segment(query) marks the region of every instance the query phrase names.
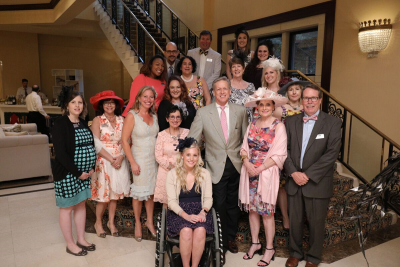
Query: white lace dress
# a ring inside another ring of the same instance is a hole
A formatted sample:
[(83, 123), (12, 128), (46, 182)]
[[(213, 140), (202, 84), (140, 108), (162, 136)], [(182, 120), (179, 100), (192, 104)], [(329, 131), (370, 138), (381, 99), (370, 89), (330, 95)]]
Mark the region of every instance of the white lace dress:
[(133, 182), (131, 186), (131, 192), (130, 196), (141, 201), (149, 199), (150, 196), (154, 194), (158, 165), (155, 156), (155, 150), (156, 138), (159, 131), (157, 116), (153, 114), (153, 124), (150, 126), (144, 122), (142, 117), (137, 114), (134, 110), (130, 110), (135, 119), (135, 124), (131, 134), (132, 145), (131, 149), (133, 156), (141, 171), (139, 175), (133, 175)]

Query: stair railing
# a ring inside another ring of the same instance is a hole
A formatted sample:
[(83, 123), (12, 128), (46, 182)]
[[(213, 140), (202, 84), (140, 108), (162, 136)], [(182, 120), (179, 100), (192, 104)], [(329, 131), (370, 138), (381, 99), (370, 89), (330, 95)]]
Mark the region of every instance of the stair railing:
[[(127, 0), (126, 2), (136, 3), (163, 34), (169, 41), (176, 43), (182, 55), (186, 55), (188, 50), (193, 49), (199, 46), (199, 36), (193, 31), (180, 19), (178, 15), (161, 0)], [(223, 75), (226, 69), (226, 62), (221, 58), (221, 75)]]
[(140, 62), (144, 63), (147, 59), (156, 54), (163, 54), (163, 50), (157, 42), (147, 30), (143, 24), (139, 20), (136, 16), (122, 0), (98, 0), (102, 6), (104, 10), (110, 18), (113, 24), (115, 24), (118, 30), (120, 31), (127, 43), (137, 55)]
[(323, 93), (322, 104), (322, 110), (329, 114), (337, 117), (342, 120), (342, 138), (341, 147), (338, 160), (359, 179), (366, 184), (375, 177), (376, 173), (380, 173), (385, 166), (385, 161), (396, 153), (400, 152), (400, 145), (387, 136), (348, 107), (327, 91), (311, 80), (301, 72), (297, 70), (290, 70), (286, 72), (290, 75), (288, 76), (308, 81), (318, 86)]

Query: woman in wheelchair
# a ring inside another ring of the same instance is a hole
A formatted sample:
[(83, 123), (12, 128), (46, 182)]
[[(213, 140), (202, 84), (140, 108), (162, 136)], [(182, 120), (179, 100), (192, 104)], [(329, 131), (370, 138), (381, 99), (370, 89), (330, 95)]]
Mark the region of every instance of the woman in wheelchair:
[(212, 214), (207, 212), (211, 209), (213, 201), (212, 196), (212, 182), (210, 174), (206, 169), (202, 168), (203, 164), (200, 154), (199, 146), (194, 138), (187, 137), (184, 139), (179, 139), (179, 143), (176, 149), (180, 152), (177, 158), (176, 167), (167, 173), (166, 189), (168, 198), (167, 229), (168, 236), (173, 237), (179, 235), (180, 251), (183, 267), (190, 267), (190, 259), (193, 266), (198, 266), (205, 246), (206, 234), (212, 234), (214, 230), (212, 218)]

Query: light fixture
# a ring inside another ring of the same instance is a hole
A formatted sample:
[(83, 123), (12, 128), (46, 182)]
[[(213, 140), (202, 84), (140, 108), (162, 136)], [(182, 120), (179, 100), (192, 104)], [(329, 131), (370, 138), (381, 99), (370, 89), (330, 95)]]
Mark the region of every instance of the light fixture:
[(360, 22), (360, 27), (358, 35), (359, 45), (362, 52), (368, 53), (368, 57), (376, 57), (378, 52), (385, 49), (387, 46), (391, 35), (392, 25), (390, 24), (391, 20), (386, 18), (383, 20), (379, 19), (377, 25), (377, 20), (372, 21), (373, 25), (371, 25), (371, 20), (362, 22)]

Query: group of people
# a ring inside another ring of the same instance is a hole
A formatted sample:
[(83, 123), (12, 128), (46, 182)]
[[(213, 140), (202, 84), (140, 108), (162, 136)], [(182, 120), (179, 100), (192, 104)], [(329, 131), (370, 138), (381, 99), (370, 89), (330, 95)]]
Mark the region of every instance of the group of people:
[[(254, 55), (230, 51), (229, 67), (230, 79), (217, 75), (217, 69), (208, 66), (221, 60), (210, 47), (212, 35), (204, 30), (200, 36), (200, 47), (191, 51), (177, 62), (176, 56), (179, 52), (174, 43), (167, 43), (165, 57), (156, 55), (146, 62), (132, 84), (129, 103), (122, 113), (124, 101), (112, 91), (102, 91), (89, 100), (97, 114), (90, 129), (81, 117), (87, 113), (87, 105), (80, 93), (63, 91), (60, 100), (63, 116), (55, 121), (53, 136), (56, 159), (53, 170), (57, 204), (60, 208), (60, 223), (67, 245), (67, 253), (83, 256), (97, 248), (84, 238), (86, 210), (85, 199), (97, 200), (95, 229), (98, 237), (106, 238), (102, 220), (107, 205), (109, 213), (107, 226), (114, 237), (120, 236), (114, 221), (117, 200), (131, 196), (135, 221), (135, 240), (142, 241), (141, 215), (143, 203), (146, 211), (146, 227), (152, 236), (156, 235), (153, 219), (154, 202), (160, 202), (167, 210), (167, 229), (169, 237), (179, 235), (182, 266), (198, 266), (204, 247), (206, 234), (214, 232), (210, 210), (212, 206), (219, 214), (221, 219), (224, 260), (226, 251), (237, 253), (236, 235), (241, 209), (249, 213), (252, 244), (243, 259), (250, 260), (256, 253), (263, 255), (257, 266), (268, 266), (275, 256), (273, 244), (275, 229), (274, 215), (278, 203), (283, 215), (283, 226), (290, 234), (290, 256), (285, 265), (294, 267), (305, 257), (308, 267), (317, 266), (321, 260), (325, 218), (329, 199), (332, 194), (333, 167), (340, 147), (341, 121), (319, 110), (322, 92), (316, 85), (293, 81), (280, 88), (280, 76), (284, 68), (279, 60), (269, 56), (273, 50), (268, 43), (260, 42)], [(306, 215), (310, 230), (310, 250), (304, 255), (302, 245), (304, 215)], [(249, 35), (242, 29), (235, 42), (235, 50), (248, 50)], [(261, 68), (260, 87), (244, 79), (245, 74), (252, 77), (257, 75)], [(266, 241), (265, 247), (259, 241), (260, 215), (264, 226)], [(77, 243), (72, 236), (71, 217), (73, 210), (77, 233)], [(202, 159), (202, 149), (206, 153)]]

